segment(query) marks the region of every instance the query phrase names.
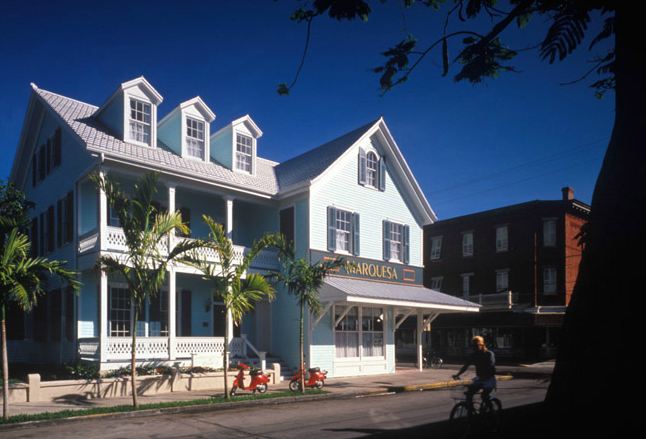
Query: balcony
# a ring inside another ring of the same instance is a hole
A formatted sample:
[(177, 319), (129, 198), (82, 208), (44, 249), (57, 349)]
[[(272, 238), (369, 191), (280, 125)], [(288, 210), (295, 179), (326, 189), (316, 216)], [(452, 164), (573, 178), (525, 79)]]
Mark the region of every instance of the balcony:
[[(106, 237), (102, 246), (99, 234), (96, 230), (79, 237), (78, 252), (80, 256), (100, 251), (115, 253), (123, 253), (127, 252), (126, 239), (122, 228), (109, 226), (105, 226)], [(276, 251), (266, 250), (258, 254), (252, 263), (251, 268), (262, 270), (278, 270), (280, 267)], [(219, 259), (217, 254), (213, 249), (207, 248), (201, 248), (197, 250), (198, 256), (209, 262), (218, 263)], [(240, 264), (245, 256), (250, 250), (250, 248), (238, 245), (233, 246), (235, 264)], [(165, 255), (168, 251), (168, 241), (164, 239), (161, 243), (160, 252)], [(194, 241), (194, 239), (175, 237), (176, 241), (183, 240)]]
[(530, 294), (525, 294), (509, 291), (502, 293), (496, 293), (472, 295), (468, 296), (468, 300), (474, 303), (480, 304), (482, 307), (482, 311), (507, 310), (526, 308), (530, 306), (531, 300)]

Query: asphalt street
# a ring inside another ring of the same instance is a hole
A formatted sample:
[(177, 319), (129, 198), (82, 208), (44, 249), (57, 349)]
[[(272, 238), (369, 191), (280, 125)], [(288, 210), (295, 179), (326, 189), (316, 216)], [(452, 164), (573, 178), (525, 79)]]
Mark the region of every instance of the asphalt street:
[[(350, 438), (371, 436), (386, 432), (392, 433), (447, 420), (453, 403), (450, 390), (436, 390), (307, 402), (255, 407), (234, 410), (170, 414), (115, 419), (99, 418), (60, 422), (43, 426), (25, 426), (2, 431), (2, 438), (33, 438), (37, 437), (60, 438), (216, 438), (220, 437), (235, 438)], [(545, 381), (533, 379), (516, 379), (500, 383), (497, 395), (502, 401), (505, 409), (534, 403), (543, 400), (548, 385)]]

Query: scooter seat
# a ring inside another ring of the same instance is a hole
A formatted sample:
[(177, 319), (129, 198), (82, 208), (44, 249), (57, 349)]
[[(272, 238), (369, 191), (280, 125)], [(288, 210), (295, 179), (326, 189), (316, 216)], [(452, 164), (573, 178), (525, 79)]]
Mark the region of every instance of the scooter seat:
[(253, 376), (261, 375), (264, 372), (260, 369), (253, 369), (251, 370), (250, 370), (249, 374)]
[(315, 373), (320, 372), (320, 368), (318, 367), (314, 367), (316, 368), (312, 368), (308, 369), (308, 372), (311, 373)]

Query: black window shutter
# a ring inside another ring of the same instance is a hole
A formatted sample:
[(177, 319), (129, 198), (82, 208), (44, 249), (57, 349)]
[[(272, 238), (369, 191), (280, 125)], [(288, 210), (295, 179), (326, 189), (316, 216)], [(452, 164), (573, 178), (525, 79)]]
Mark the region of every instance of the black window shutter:
[(336, 208), (329, 206), (327, 209), (327, 227), (328, 231), (327, 236), (327, 247), (329, 251), (335, 251), (336, 247)]
[(402, 262), (405, 264), (409, 264), (409, 247), (410, 249), (409, 242), (410, 230), (408, 225), (404, 225), (403, 228), (403, 238), (402, 236), (403, 243), (402, 241), (403, 249), (403, 258)]
[(46, 174), (49, 175), (53, 167), (53, 157), (52, 144), (51, 139), (48, 139), (46, 145)]
[(64, 243), (72, 242), (74, 233), (74, 199), (73, 192), (69, 191), (66, 197), (65, 203), (65, 228)]
[(61, 133), (61, 129), (57, 128), (54, 135), (54, 167), (57, 167), (61, 165), (62, 157)]
[(385, 190), (385, 173), (386, 175), (385, 166), (385, 157), (383, 157), (379, 160), (378, 173), (379, 171), (378, 180), (378, 188), (381, 192)]
[(64, 200), (57, 200), (57, 206), (56, 231), (56, 235), (57, 247), (61, 247), (63, 243), (63, 236), (64, 224), (63, 220), (64, 210)]
[(359, 148), (358, 165), (358, 182), (361, 186), (366, 184), (366, 175), (367, 169), (366, 162), (367, 164), (366, 157), (366, 152), (361, 148)]
[(46, 147), (45, 145), (41, 145), (38, 150), (38, 167), (39, 181), (41, 181), (45, 179), (46, 175)]
[(45, 223), (46, 217), (44, 213), (41, 213), (39, 217), (39, 230), (38, 239), (39, 237), (38, 244), (38, 255), (43, 256), (46, 252), (46, 239), (45, 241), (46, 234), (46, 230)]
[(32, 160), (32, 186), (35, 187), (37, 182), (37, 175), (38, 171), (37, 164), (37, 155), (36, 151), (33, 155)]
[(360, 251), (360, 228), (359, 213), (353, 213), (353, 222), (352, 224), (353, 240), (352, 254), (359, 257)]
[(383, 259), (388, 261), (391, 257), (390, 252), (390, 224), (387, 220), (383, 220)]
[(47, 212), (47, 251), (49, 252), (55, 250), (55, 214), (53, 206), (49, 206)]
[(38, 217), (34, 217), (31, 222), (31, 256), (39, 256), (39, 238), (38, 221)]

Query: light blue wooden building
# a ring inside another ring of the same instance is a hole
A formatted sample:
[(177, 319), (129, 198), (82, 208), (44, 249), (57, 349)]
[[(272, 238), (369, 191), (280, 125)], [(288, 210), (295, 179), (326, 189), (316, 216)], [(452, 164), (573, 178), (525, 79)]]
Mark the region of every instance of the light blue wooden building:
[[(342, 255), (357, 264), (328, 278), (320, 293), (326, 312), (306, 318), (308, 364), (329, 370), (330, 377), (395, 372), (395, 330), (408, 316), (418, 317), (418, 359), (422, 332), (439, 313), (479, 311), (477, 305), (422, 287), (422, 227), (436, 218), (382, 117), (281, 164), (262, 158), (262, 131), (248, 114), (211, 133), (210, 126), (216, 116), (199, 96), (181, 103), (158, 121), (158, 107), (164, 98), (142, 77), (124, 83), (99, 107), (46, 91), (34, 84), (10, 178), (33, 202), (31, 237), (38, 254), (67, 261), (78, 273), (83, 285), (78, 297), (54, 284), (39, 306), (28, 315), (11, 314), (10, 355), (13, 361), (49, 363), (73, 362), (78, 359), (99, 363), (103, 371), (128, 363), (131, 330), (138, 331), (138, 357), (141, 362), (176, 363), (207, 361), (217, 366), (225, 342), (229, 342), (233, 355), (264, 358), (269, 355), (293, 367), (298, 363), (298, 310), (295, 300), (279, 287), (276, 301), (259, 304), (238, 327), (231, 323), (207, 282), (192, 268), (178, 264), (169, 269), (166, 287), (147, 306), (142, 320), (131, 325), (131, 306), (124, 283), (95, 268), (98, 255), (124, 252), (124, 234), (104, 195), (87, 177), (96, 171), (117, 179), (126, 188), (145, 172), (156, 171), (160, 176), (156, 201), (162, 209), (179, 210), (192, 231), (190, 237), (169, 237), (169, 247), (179, 240), (206, 236), (207, 230), (200, 218), (206, 213), (224, 225), (240, 257), (262, 233), (281, 231), (295, 242), (298, 255), (313, 261)], [(264, 272), (279, 269), (276, 253), (267, 250), (256, 259), (250, 270)], [(232, 325), (232, 340), (224, 340), (225, 325)], [(205, 250), (202, 257), (217, 264), (216, 257)]]

